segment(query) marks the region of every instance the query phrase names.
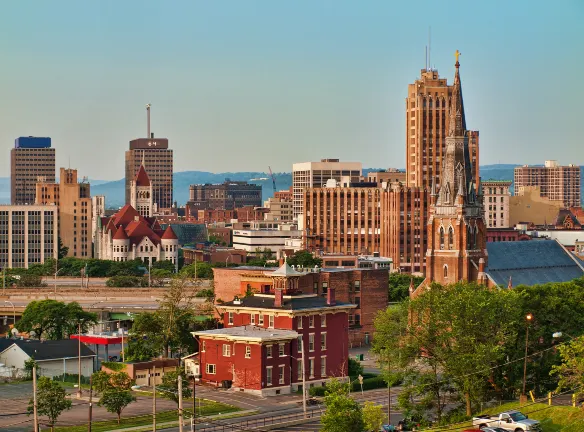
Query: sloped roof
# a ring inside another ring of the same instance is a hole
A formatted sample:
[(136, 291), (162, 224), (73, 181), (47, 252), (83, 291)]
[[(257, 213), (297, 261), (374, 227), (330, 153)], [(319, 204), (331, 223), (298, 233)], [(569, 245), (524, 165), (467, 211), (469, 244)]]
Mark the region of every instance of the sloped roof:
[(144, 167), (144, 165), (141, 165), (136, 176), (135, 180), (136, 186), (140, 186), (144, 187), (150, 186), (150, 181), (148, 176)]
[(565, 250), (556, 240), (533, 240), (529, 241), (503, 242), (487, 242), (488, 261), (487, 274), (500, 287), (506, 287), (511, 276), (514, 286), (542, 284), (550, 282), (566, 282), (584, 276), (584, 268), (572, 254)]
[(287, 262), (283, 262), (285, 263), (276, 270), (277, 271), (269, 272), (270, 277), (271, 276), (282, 277), (298, 277), (304, 275), (304, 273), (299, 272), (295, 270), (290, 267)]
[[(74, 358), (78, 357), (78, 340), (69, 339), (52, 341), (25, 340), (15, 339), (17, 340), (5, 340), (11, 343), (5, 343), (3, 351), (9, 348), (14, 344), (24, 351), (30, 357), (38, 361), (45, 360), (54, 360), (66, 358)], [(93, 356), (96, 354), (82, 342), (81, 347), (81, 357)], [(3, 345), (0, 345), (1, 350)]]
[(578, 219), (570, 209), (560, 209), (556, 218), (555, 225), (558, 226), (564, 226), (566, 221), (569, 220), (574, 228), (580, 228), (581, 224)]
[(138, 221), (134, 220), (126, 226), (126, 232), (132, 243), (133, 244), (137, 244), (141, 242), (144, 237), (148, 237), (154, 244), (160, 243), (160, 236), (152, 230), (146, 222), (142, 221)]
[(138, 217), (138, 220), (148, 223), (148, 222), (144, 217), (140, 215), (138, 211), (128, 204), (123, 207), (116, 213), (111, 218), (115, 226), (123, 225), (125, 226), (129, 224), (130, 222), (135, 221), (136, 217)]
[(117, 230), (114, 236), (113, 237), (114, 240), (127, 240), (128, 238), (128, 237), (122, 225), (120, 225)]
[(174, 232), (171, 226), (169, 225), (164, 232), (161, 238), (167, 240), (178, 240), (178, 238)]
[(281, 307), (277, 308), (274, 305), (274, 295), (257, 295), (240, 298), (238, 303), (230, 302), (223, 303), (217, 307), (258, 308), (272, 309), (295, 310), (316, 309), (327, 308), (342, 308), (347, 309), (357, 307), (353, 304), (336, 301), (334, 306), (328, 305), (326, 297), (311, 295), (305, 295), (296, 297), (292, 296), (284, 296)]

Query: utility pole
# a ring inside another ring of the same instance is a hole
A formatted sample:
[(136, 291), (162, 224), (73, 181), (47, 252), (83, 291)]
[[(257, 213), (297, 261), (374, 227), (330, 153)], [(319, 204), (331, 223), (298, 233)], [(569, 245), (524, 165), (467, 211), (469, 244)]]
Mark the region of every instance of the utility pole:
[(90, 375), (90, 381), (89, 398), (88, 417), (88, 432), (92, 432), (92, 378)]
[(38, 423), (37, 399), (37, 372), (36, 365), (37, 364), (33, 365), (33, 372), (32, 370), (33, 376), (33, 422), (34, 432), (39, 432)]
[(5, 272), (6, 274), (6, 269), (4, 268), (2, 269), (3, 275), (3, 285), (2, 283), (3, 289), (3, 293), (5, 296), (6, 284), (6, 277)]
[(388, 412), (387, 410), (388, 416), (388, 424), (391, 425), (391, 392), (390, 371), (391, 370), (390, 363), (390, 354), (388, 350), (387, 354), (388, 370), (388, 398)]
[(79, 322), (78, 325), (78, 398), (81, 398), (82, 394), (81, 385), (81, 322)]
[(182, 378), (182, 374), (181, 376), (179, 373), (177, 385), (178, 383), (178, 406), (179, 428), (179, 432), (183, 432), (183, 403)]
[(152, 370), (152, 374), (153, 400), (153, 422), (152, 427), (153, 425), (153, 432), (156, 432), (156, 376), (155, 372), (156, 368), (157, 367), (153, 366)]
[(305, 379), (306, 375), (305, 366), (305, 352), (304, 335), (302, 335), (301, 338), (301, 346), (302, 378), (302, 394), (303, 398), (302, 400), (303, 404), (303, 408), (304, 418), (307, 418), (306, 397), (306, 384)]
[(147, 286), (151, 287), (151, 259), (149, 259), (149, 264), (148, 279), (148, 283), (149, 285)]

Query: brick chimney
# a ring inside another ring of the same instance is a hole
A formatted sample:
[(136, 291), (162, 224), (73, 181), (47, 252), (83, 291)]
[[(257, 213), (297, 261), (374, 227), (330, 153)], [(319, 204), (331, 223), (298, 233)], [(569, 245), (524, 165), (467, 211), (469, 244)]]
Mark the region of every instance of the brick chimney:
[(327, 291), (327, 305), (332, 306), (334, 306), (336, 303), (335, 292), (335, 288), (333, 287), (329, 287)]
[(283, 303), (283, 289), (281, 288), (276, 288), (275, 291), (274, 307), (282, 307)]

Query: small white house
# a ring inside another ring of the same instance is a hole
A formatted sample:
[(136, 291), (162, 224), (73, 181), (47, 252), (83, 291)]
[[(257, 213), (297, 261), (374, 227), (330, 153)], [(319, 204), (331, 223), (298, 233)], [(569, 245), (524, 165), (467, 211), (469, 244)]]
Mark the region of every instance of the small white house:
[[(40, 341), (36, 340), (14, 340), (4, 339), (0, 345), (0, 362), (6, 368), (11, 368), (16, 371), (24, 371), (25, 367), (25, 362), (33, 358), (37, 364), (37, 373), (42, 376), (53, 377), (65, 374), (78, 374), (79, 349), (77, 340)], [(82, 342), (81, 347), (81, 375), (87, 377), (91, 376), (94, 371), (94, 365), (95, 353), (84, 344)]]
[(197, 383), (200, 377), (200, 367), (198, 355), (198, 352), (182, 357), (182, 359), (185, 368), (185, 372), (188, 377), (193, 377)]

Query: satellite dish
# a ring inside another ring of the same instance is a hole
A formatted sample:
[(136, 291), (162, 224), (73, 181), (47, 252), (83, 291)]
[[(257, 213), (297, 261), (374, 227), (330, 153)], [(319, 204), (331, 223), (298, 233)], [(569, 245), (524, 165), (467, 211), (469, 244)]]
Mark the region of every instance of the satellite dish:
[(12, 335), (17, 336), (19, 332), (18, 331), (16, 328), (12, 328), (11, 331)]

